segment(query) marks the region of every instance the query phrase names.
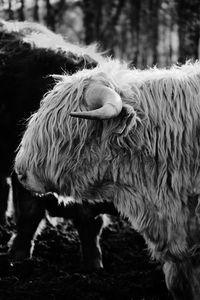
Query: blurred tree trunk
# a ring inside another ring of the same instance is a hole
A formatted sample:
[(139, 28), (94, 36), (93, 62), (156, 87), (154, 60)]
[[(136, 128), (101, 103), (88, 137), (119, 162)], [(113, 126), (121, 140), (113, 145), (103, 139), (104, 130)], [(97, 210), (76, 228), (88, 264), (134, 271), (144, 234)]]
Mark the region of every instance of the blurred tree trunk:
[(68, 4), (66, 0), (60, 0), (56, 3), (58, 4), (54, 7), (55, 20), (57, 21), (55, 21), (56, 25), (58, 24), (62, 24), (64, 20), (63, 21), (63, 16), (66, 12), (68, 8)]
[(95, 24), (96, 32), (96, 41), (102, 40), (101, 39), (101, 33), (102, 17), (102, 0), (97, 0), (96, 3), (96, 20)]
[(107, 16), (107, 20), (105, 23), (103, 28), (102, 29), (102, 40), (104, 41), (104, 45), (111, 50), (112, 53), (114, 53), (114, 47), (117, 41), (116, 31), (116, 27), (119, 23), (119, 20), (123, 10), (125, 4), (125, 0), (116, 0), (118, 1), (113, 1), (113, 3), (109, 2), (110, 6), (109, 8), (109, 5), (106, 12)]
[(197, 59), (198, 57), (199, 34), (200, 28), (200, 1), (198, 0), (176, 0), (177, 8), (178, 25), (179, 29), (179, 61), (184, 63), (186, 59), (192, 58)]
[[(96, 10), (97, 12), (96, 5), (101, 8), (101, 0), (95, 0), (97, 1), (91, 0), (83, 0), (83, 10), (84, 16), (83, 18), (85, 30), (85, 43), (88, 44), (89, 44), (95, 41), (96, 39), (96, 29), (94, 25), (96, 22)], [(97, 24), (99, 27), (100, 23), (100, 20), (98, 20)], [(100, 13), (98, 11), (98, 13), (100, 17)]]
[(45, 17), (47, 25), (47, 26), (54, 31), (55, 31), (55, 17), (53, 8), (50, 2), (50, 0), (46, 0), (46, 19)]
[(38, 0), (35, 0), (33, 12), (33, 17), (34, 21), (38, 22), (39, 20), (39, 11)]
[(24, 0), (21, 0), (21, 4), (19, 10), (19, 21), (24, 21), (25, 20), (24, 11)]
[(116, 32), (115, 27), (118, 22), (123, 8), (126, 0), (113, 0), (109, 1), (101, 0), (83, 0), (83, 5), (82, 5), (84, 16), (85, 38), (85, 44), (89, 44), (95, 41), (101, 42), (103, 44), (104, 48), (108, 49), (113, 50), (113, 46), (116, 41)]
[(9, 20), (12, 20), (13, 18), (12, 4), (12, 0), (9, 0), (8, 3), (8, 14)]
[(158, 61), (158, 48), (157, 50), (158, 44), (158, 34), (159, 20), (159, 16), (160, 0), (150, 0), (151, 14), (151, 19), (150, 21), (152, 25), (151, 28), (151, 33), (152, 55), (152, 64), (155, 65)]
[(137, 12), (136, 21), (136, 44), (135, 63), (137, 67), (139, 56), (139, 51), (140, 35), (140, 16), (141, 4), (140, 0), (137, 0), (136, 3), (136, 14)]
[(139, 0), (134, 0), (136, 1), (129, 0), (130, 2), (130, 9), (128, 12), (128, 17), (130, 20), (131, 29), (132, 45), (132, 50), (133, 52), (131, 56), (131, 65), (136, 66), (138, 65), (139, 55), (140, 34), (140, 21), (141, 13), (140, 15), (141, 5), (141, 1)]
[(139, 25), (138, 47), (137, 66), (141, 68), (142, 68), (146, 67), (149, 63), (148, 59), (149, 61), (150, 56), (152, 56), (152, 50), (151, 45), (152, 47), (152, 43), (151, 39), (152, 39), (151, 33), (152, 35), (152, 30), (151, 30), (153, 23), (152, 25), (151, 18), (151, 4), (148, 0), (144, 0), (140, 2), (139, 21)]

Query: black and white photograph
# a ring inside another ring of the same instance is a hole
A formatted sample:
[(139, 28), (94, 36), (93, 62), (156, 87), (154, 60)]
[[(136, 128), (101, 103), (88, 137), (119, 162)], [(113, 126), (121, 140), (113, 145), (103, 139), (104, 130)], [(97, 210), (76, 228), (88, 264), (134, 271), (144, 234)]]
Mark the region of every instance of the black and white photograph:
[(200, 0), (0, 0), (0, 300), (200, 300)]

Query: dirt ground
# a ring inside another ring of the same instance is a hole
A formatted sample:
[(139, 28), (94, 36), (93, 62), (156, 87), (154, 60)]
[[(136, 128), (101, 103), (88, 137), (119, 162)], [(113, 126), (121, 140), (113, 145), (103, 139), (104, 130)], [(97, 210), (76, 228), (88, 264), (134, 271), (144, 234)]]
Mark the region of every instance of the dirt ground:
[[(0, 276), (0, 300), (27, 300), (31, 299), (66, 300), (144, 300), (160, 300), (171, 299), (165, 286), (164, 277), (158, 264), (150, 260), (149, 255), (143, 240), (125, 221), (112, 217), (112, 221), (110, 225), (104, 229), (101, 240), (103, 254), (104, 270), (91, 273), (84, 273), (81, 267), (80, 249), (80, 245), (76, 230), (70, 221), (60, 222), (55, 228), (49, 223), (37, 239), (33, 255), (33, 260), (8, 268), (6, 265), (1, 267)], [(0, 248), (1, 252), (5, 251), (7, 242), (10, 236), (11, 226), (9, 229), (1, 228), (0, 233), (1, 244)]]

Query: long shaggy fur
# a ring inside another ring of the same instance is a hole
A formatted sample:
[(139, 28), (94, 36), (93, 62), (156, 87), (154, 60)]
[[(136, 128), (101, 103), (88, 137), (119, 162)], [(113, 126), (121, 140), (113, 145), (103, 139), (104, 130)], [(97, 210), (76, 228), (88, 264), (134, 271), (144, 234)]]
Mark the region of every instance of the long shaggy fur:
[(0, 105), (0, 134), (1, 138), (0, 157), (1, 175), (9, 176), (13, 166), (14, 152), (20, 142), (20, 138), (25, 127), (24, 122), (30, 115), (39, 108), (39, 104), (44, 95), (48, 90), (52, 89), (55, 83), (53, 78), (49, 75), (53, 74), (60, 75), (65, 73), (72, 74), (83, 69), (95, 67), (99, 61), (104, 59), (102, 55), (96, 51), (95, 46), (85, 47), (70, 44), (61, 36), (52, 32), (40, 24), (29, 22), (7, 22), (0, 19), (0, 92), (1, 96)]
[[(83, 70), (71, 76), (61, 76), (53, 90), (48, 93), (42, 101), (40, 109), (30, 119), (16, 158), (15, 168), (20, 173), (29, 171), (47, 191), (54, 191), (60, 194), (73, 196), (77, 201), (81, 199), (112, 200), (119, 211), (124, 215), (128, 216), (135, 229), (142, 233), (148, 244), (153, 256), (161, 260), (176, 257), (182, 258), (186, 255), (193, 255), (194, 247), (199, 248), (200, 238), (193, 229), (192, 225), (195, 221), (200, 225), (196, 211), (189, 208), (196, 207), (195, 203), (189, 203), (189, 199), (200, 192), (199, 156), (200, 142), (199, 138), (200, 116), (200, 62), (193, 63), (189, 62), (182, 66), (174, 66), (169, 69), (159, 69), (155, 68), (142, 71), (128, 69), (127, 65), (114, 60), (108, 59), (92, 70)], [(102, 121), (78, 119), (69, 116), (70, 111), (85, 110), (89, 109), (84, 101), (84, 92), (88, 86), (99, 82), (114, 89), (121, 96), (123, 103), (123, 110), (117, 118)]]

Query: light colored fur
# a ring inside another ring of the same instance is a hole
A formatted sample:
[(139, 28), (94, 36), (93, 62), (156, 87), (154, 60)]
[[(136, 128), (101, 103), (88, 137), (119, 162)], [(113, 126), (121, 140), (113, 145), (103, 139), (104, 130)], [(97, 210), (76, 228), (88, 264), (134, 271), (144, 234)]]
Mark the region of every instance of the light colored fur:
[[(181, 258), (192, 253), (195, 247), (199, 248), (200, 238), (196, 238), (196, 232), (190, 233), (190, 223), (194, 221), (198, 224), (195, 230), (199, 232), (199, 219), (197, 214), (191, 215), (188, 203), (188, 197), (200, 192), (200, 175), (199, 171), (200, 141), (199, 131), (200, 123), (200, 62), (188, 63), (183, 66), (174, 66), (169, 69), (159, 69), (155, 68), (142, 71), (128, 69), (127, 65), (114, 60), (107, 59), (94, 69), (81, 71), (71, 76), (60, 76), (55, 88), (45, 96), (38, 111), (31, 118), (21, 143), (16, 159), (15, 167), (18, 173), (28, 172), (47, 191), (53, 191), (63, 195), (70, 195), (78, 201), (88, 199), (113, 201), (117, 209), (123, 214), (128, 216), (134, 228), (144, 236), (153, 256), (164, 261), (173, 257)], [(85, 102), (84, 93), (88, 86), (96, 83), (101, 83), (112, 88), (121, 95), (124, 107), (120, 115), (116, 118), (102, 121), (79, 119), (70, 117), (69, 112), (89, 109)]]
[(67, 37), (65, 38), (61, 35), (50, 30), (45, 26), (41, 24), (34, 22), (26, 21), (22, 22), (14, 21), (8, 22), (0, 19), (0, 31), (2, 27), (2, 29), (6, 32), (16, 33), (21, 34), (23, 41), (28, 43), (32, 45), (32, 47), (50, 49), (54, 51), (65, 51), (66, 53), (70, 52), (78, 56), (78, 57), (86, 55), (95, 60), (98, 61), (104, 60), (103, 59), (102, 53), (98, 52), (97, 49), (98, 48), (96, 44), (92, 44), (88, 46), (76, 45), (72, 44), (67, 41)]

